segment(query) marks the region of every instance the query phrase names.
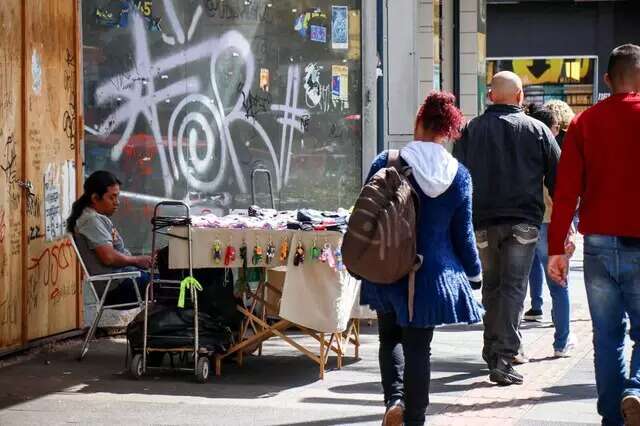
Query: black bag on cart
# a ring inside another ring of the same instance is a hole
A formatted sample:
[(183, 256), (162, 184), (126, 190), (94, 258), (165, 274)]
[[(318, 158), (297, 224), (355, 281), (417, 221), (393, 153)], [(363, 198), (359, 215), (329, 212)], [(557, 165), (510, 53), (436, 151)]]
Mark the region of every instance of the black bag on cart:
[[(189, 308), (184, 309), (157, 304), (151, 306), (148, 318), (148, 337), (147, 346), (159, 349), (167, 349), (183, 347), (192, 347), (195, 334), (194, 325), (194, 310)], [(220, 317), (214, 317), (202, 311), (199, 314), (199, 346), (206, 348), (209, 353), (225, 353), (232, 342), (233, 334), (225, 319)], [(144, 320), (144, 312), (140, 312), (127, 328), (127, 336), (128, 342), (134, 353), (141, 351), (143, 346)]]
[[(203, 287), (203, 291), (197, 291), (199, 315), (199, 343), (209, 351), (216, 353), (225, 352), (232, 342), (234, 332), (238, 330), (243, 316), (236, 307), (242, 300), (236, 298), (233, 292), (233, 276), (231, 271), (219, 268), (193, 269), (193, 275)], [(184, 308), (177, 308), (179, 290), (163, 287), (157, 284), (154, 288), (154, 299), (158, 302), (151, 305), (148, 317), (148, 347), (163, 349), (178, 347), (188, 347), (193, 345), (194, 331), (194, 312), (190, 297), (186, 297)], [(134, 352), (141, 350), (143, 346), (144, 320), (144, 311), (141, 311), (127, 328), (127, 339)], [(174, 270), (168, 268), (168, 248), (157, 251), (157, 262), (160, 279), (171, 280), (181, 280), (188, 275), (188, 270)]]
[[(203, 291), (197, 291), (199, 312), (204, 312), (214, 317), (220, 316), (228, 322), (228, 326), (234, 330), (238, 330), (242, 316), (235, 307), (242, 304), (242, 299), (235, 297), (233, 287), (234, 278), (232, 271), (219, 268), (199, 268), (193, 270), (193, 275), (203, 287)], [(181, 280), (188, 276), (188, 269), (168, 269), (168, 247), (157, 252), (157, 259), (158, 269), (161, 279), (172, 280)], [(157, 286), (154, 290), (156, 299), (159, 303), (169, 306), (176, 306), (178, 293), (176, 290), (165, 290)], [(190, 297), (185, 297), (185, 308), (192, 308)]]

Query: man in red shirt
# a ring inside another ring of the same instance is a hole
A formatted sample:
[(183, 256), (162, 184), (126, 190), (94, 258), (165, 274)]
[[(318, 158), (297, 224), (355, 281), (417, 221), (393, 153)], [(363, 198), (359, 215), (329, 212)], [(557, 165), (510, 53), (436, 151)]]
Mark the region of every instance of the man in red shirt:
[[(605, 81), (611, 89), (612, 96), (590, 108), (574, 119), (567, 132), (558, 169), (553, 202), (553, 211), (548, 240), (550, 257), (548, 267), (550, 276), (558, 282), (565, 282), (569, 267), (568, 258), (565, 254), (564, 242), (579, 199), (579, 230), (584, 236), (584, 277), (593, 327), (596, 383), (598, 394), (598, 411), (603, 418), (603, 425), (640, 425), (640, 46), (627, 44), (614, 49), (611, 54)], [(630, 336), (634, 343), (630, 372), (624, 354), (624, 341), (626, 329), (625, 315), (629, 318)]]

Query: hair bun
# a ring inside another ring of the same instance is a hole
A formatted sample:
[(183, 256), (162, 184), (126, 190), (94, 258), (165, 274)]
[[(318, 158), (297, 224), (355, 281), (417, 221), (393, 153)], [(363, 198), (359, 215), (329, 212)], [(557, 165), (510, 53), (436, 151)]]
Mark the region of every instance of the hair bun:
[(418, 113), (418, 121), (422, 123), (423, 127), (441, 135), (451, 138), (458, 138), (459, 132), (464, 120), (462, 113), (455, 105), (455, 96), (448, 92), (432, 92), (425, 100)]

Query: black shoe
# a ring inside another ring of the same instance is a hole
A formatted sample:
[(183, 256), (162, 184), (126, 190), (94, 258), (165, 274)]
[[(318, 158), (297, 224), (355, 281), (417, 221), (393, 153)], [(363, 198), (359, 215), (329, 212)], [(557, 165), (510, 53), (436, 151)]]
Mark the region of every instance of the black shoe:
[(523, 384), (523, 376), (516, 371), (513, 367), (511, 363), (503, 359), (499, 359), (495, 368), (490, 371), (490, 381), (496, 383), (500, 385), (506, 386), (514, 384)]
[(541, 321), (543, 318), (543, 314), (542, 310), (536, 309), (531, 309), (524, 313), (524, 320), (527, 321), (532, 322)]
[(494, 355), (488, 355), (483, 349), (482, 353), (482, 357), (484, 361), (485, 361), (487, 365), (489, 370), (493, 370), (496, 366), (497, 362), (497, 357), (494, 353)]
[(389, 404), (384, 415), (382, 425), (385, 426), (402, 426), (404, 421), (404, 402), (401, 400), (395, 400)]

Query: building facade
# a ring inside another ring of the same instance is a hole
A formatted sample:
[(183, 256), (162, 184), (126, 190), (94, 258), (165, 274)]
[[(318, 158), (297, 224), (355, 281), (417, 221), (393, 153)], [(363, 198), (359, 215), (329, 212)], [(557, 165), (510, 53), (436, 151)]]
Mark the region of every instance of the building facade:
[(640, 14), (640, 2), (624, 0), (610, 1), (544, 1), (517, 1), (489, 0), (487, 8), (488, 33), (487, 38), (488, 74), (501, 69), (510, 69), (519, 74), (525, 82), (525, 91), (529, 101), (541, 103), (547, 100), (559, 98), (567, 101), (577, 111), (582, 110), (608, 95), (609, 90), (603, 80), (608, 61), (608, 55), (613, 48), (624, 43), (640, 44), (640, 37), (635, 20)]
[(338, 5), (328, 0), (312, 2), (296, 0), (245, 0), (119, 1), (86, 0), (82, 3), (83, 31), (86, 174), (99, 169), (115, 170), (123, 182), (124, 197), (117, 221), (133, 251), (144, 251), (150, 243), (147, 229), (153, 205), (162, 198), (189, 200), (195, 211), (221, 213), (267, 202), (264, 180), (253, 183), (259, 189), (255, 200), (251, 194), (253, 170), (258, 168), (270, 170), (277, 209), (307, 207), (328, 210), (352, 206), (373, 158), (383, 148), (400, 146), (412, 138), (414, 116), (419, 104), (431, 90), (442, 88), (458, 93), (463, 111), (471, 117), (479, 112), (484, 70), (484, 5), (482, 0), (427, 1), (387, 0), (368, 1), (346, 0)]

